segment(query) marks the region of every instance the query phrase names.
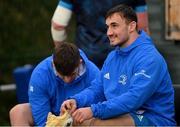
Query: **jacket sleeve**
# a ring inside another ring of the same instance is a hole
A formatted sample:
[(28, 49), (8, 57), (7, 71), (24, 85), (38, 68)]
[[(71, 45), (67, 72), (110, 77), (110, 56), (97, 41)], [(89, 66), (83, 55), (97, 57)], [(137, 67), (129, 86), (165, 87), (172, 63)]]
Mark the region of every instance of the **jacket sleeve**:
[(74, 95), (75, 96), (69, 97), (74, 99), (78, 102), (77, 103), (78, 108), (90, 106), (92, 104), (99, 102), (106, 100), (105, 99), (103, 91), (103, 87), (100, 79), (102, 77), (98, 74), (96, 78), (97, 79), (95, 79), (92, 81), (90, 86), (78, 94)]
[(166, 69), (162, 67), (166, 64), (163, 64), (161, 59), (153, 59), (152, 56), (145, 59), (143, 58), (137, 61), (136, 61), (133, 73), (133, 75), (130, 80), (130, 86), (129, 90), (125, 93), (121, 95), (101, 103), (101, 102), (97, 104), (92, 104), (91, 107), (94, 117), (97, 117), (101, 119), (105, 119), (118, 116), (124, 114), (129, 113), (136, 110), (142, 106), (152, 95), (156, 90), (161, 82)]
[(29, 102), (31, 106), (32, 112), (33, 117), (35, 125), (40, 126), (44, 126), (47, 118), (48, 113), (50, 110), (50, 104), (47, 92), (46, 93), (46, 88), (49, 88), (45, 86), (47, 85), (45, 84), (47, 84), (45, 80), (46, 78), (41, 77), (41, 75), (37, 73), (33, 73), (30, 80), (29, 87)]

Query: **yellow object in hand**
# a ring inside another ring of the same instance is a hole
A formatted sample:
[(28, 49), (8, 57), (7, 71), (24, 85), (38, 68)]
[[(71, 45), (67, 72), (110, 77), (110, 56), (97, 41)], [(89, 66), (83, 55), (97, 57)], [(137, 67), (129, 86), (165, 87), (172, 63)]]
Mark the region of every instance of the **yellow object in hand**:
[(69, 113), (67, 111), (61, 116), (57, 116), (53, 115), (50, 111), (48, 114), (46, 125), (46, 127), (51, 127), (49, 126), (53, 127), (57, 126), (66, 127), (71, 127), (73, 122), (73, 120)]

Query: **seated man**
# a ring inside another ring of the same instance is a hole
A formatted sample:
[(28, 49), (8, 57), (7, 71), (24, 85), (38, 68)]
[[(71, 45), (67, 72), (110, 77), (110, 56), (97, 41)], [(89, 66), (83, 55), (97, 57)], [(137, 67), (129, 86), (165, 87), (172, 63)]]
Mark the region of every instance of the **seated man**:
[[(105, 61), (99, 77), (96, 78), (96, 79), (90, 87), (77, 94), (72, 96), (70, 100), (66, 100), (62, 105), (61, 109), (61, 113), (63, 113), (65, 109), (69, 109), (75, 122), (80, 124), (87, 120), (94, 118), (92, 117), (99, 118), (94, 121), (90, 121), (94, 125), (107, 125), (106, 122), (107, 122), (99, 119), (109, 119), (113, 118), (115, 119), (108, 122), (109, 126), (116, 125), (118, 120), (118, 125), (139, 126), (175, 126), (176, 124), (174, 117), (174, 90), (172, 86), (172, 83), (165, 60), (155, 47), (150, 37), (143, 31), (137, 31), (137, 17), (135, 13), (132, 8), (124, 5), (120, 5), (113, 8), (108, 12), (106, 17), (107, 33), (111, 45), (116, 47), (108, 56)], [(105, 96), (105, 100), (103, 102), (95, 103), (97, 97), (101, 97)], [(114, 118), (118, 117), (117, 119)]]
[(63, 41), (60, 45), (56, 46), (53, 55), (40, 62), (34, 70), (31, 77), (29, 85), (29, 103), (21, 104), (17, 105), (11, 109), (10, 114), (10, 120), (12, 126), (27, 126), (31, 125), (44, 126), (46, 123), (48, 113), (51, 112), (55, 115), (60, 115), (60, 108), (63, 101), (68, 97), (78, 93), (89, 86), (91, 82), (99, 73), (99, 69), (90, 61), (88, 59), (82, 51), (77, 48), (74, 44), (68, 43), (63, 43)]

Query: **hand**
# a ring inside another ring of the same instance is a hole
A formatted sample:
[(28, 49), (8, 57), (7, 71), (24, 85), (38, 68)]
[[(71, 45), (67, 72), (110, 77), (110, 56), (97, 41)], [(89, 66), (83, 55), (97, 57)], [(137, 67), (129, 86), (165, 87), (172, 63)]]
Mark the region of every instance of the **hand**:
[(74, 99), (71, 99), (64, 101), (62, 105), (61, 106), (61, 110), (60, 108), (61, 115), (65, 113), (65, 112), (67, 109), (70, 114), (71, 114), (75, 111), (77, 107), (76, 100)]
[(94, 116), (93, 115), (92, 111), (90, 107), (85, 107), (87, 108), (81, 108), (76, 110), (72, 115), (73, 119), (75, 123), (80, 124), (86, 120), (90, 119)]

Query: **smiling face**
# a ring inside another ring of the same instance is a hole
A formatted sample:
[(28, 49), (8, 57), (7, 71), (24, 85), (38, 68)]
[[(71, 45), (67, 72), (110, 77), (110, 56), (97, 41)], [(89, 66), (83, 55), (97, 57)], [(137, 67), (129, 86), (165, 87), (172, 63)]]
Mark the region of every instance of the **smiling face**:
[(106, 19), (107, 31), (107, 35), (110, 41), (110, 45), (115, 46), (126, 47), (129, 43), (130, 34), (131, 30), (130, 27), (131, 23), (127, 23), (124, 18), (121, 17), (119, 13), (114, 13), (114, 14), (110, 16)]

